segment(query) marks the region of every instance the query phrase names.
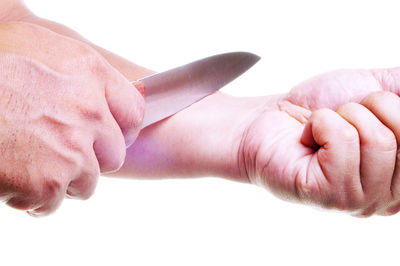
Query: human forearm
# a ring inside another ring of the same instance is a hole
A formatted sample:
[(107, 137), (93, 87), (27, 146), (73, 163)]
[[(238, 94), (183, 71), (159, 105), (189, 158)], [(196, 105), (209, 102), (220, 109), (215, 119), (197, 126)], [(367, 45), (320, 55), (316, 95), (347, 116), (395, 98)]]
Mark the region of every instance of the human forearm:
[(264, 106), (270, 105), (272, 109), (278, 96), (246, 98), (239, 98), (220, 93), (216, 93), (194, 104), (188, 108), (161, 122), (142, 130), (136, 142), (128, 149), (125, 163), (118, 173), (113, 174), (118, 176), (141, 177), (183, 177), (206, 176), (218, 176), (248, 182), (245, 174), (240, 172), (238, 164), (238, 153), (243, 134), (249, 125), (258, 115)]
[[(125, 163), (119, 172), (112, 174), (118, 176), (143, 177), (201, 176), (208, 175), (223, 176), (238, 180), (246, 180), (239, 172), (237, 165), (237, 150), (244, 130), (257, 111), (269, 101), (272, 102), (272, 98), (235, 98), (221, 93), (217, 93), (204, 99), (172, 117), (143, 130), (133, 146), (128, 151)], [(135, 80), (154, 72), (137, 65), (125, 59), (91, 43), (74, 31), (57, 23), (39, 18), (32, 14), (24, 17), (23, 21), (40, 25), (60, 34), (88, 43), (107, 59), (109, 63), (122, 73), (129, 80)], [(211, 127), (213, 132), (208, 131)]]

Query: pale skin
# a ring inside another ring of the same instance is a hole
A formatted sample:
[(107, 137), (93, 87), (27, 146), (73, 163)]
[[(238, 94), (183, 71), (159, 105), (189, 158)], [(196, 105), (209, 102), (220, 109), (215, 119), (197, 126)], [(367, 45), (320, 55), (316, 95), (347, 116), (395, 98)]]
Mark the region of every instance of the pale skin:
[(65, 196), (86, 199), (93, 193), (99, 174), (117, 171), (124, 162), (127, 147), (133, 143), (139, 133), (144, 113), (144, 100), (138, 91), (133, 89), (129, 81), (93, 48), (81, 42), (55, 33), (45, 28), (34, 24), (3, 20), (0, 24), (0, 107), (1, 111), (0, 118), (2, 126), (0, 132), (0, 197), (9, 205), (15, 208), (28, 211), (33, 215), (42, 215), (50, 213), (58, 207)]
[[(400, 208), (400, 187), (397, 150), (400, 142), (400, 119), (394, 116), (400, 108), (400, 69), (362, 70), (336, 71), (316, 77), (296, 86), (287, 94), (248, 98), (239, 98), (220, 93), (213, 94), (171, 117), (142, 130), (133, 145), (127, 149), (122, 167), (110, 167), (117, 172), (108, 175), (143, 178), (218, 176), (244, 182), (251, 182), (265, 187), (282, 198), (345, 211), (357, 216), (388, 215), (397, 213)], [(38, 25), (63, 36), (67, 36), (91, 46), (108, 61), (112, 68), (123, 74), (126, 80), (136, 80), (153, 72), (143, 68), (88, 42), (75, 32), (59, 24), (36, 17), (20, 1), (0, 0), (1, 21), (21, 21), (35, 24), (23, 27)], [(45, 170), (46, 162), (37, 160), (38, 165)], [(31, 154), (35, 154), (35, 146), (28, 146)], [(45, 213), (53, 211), (56, 207), (50, 207)], [(83, 198), (90, 196), (92, 189)], [(115, 119), (115, 124), (122, 125)]]

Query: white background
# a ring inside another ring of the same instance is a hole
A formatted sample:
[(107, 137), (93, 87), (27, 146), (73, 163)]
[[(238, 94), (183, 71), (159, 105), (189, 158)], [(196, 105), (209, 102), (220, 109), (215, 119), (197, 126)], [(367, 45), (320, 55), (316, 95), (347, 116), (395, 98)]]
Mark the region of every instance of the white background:
[[(66, 200), (55, 215), (37, 220), (1, 204), (0, 209), (0, 265), (250, 265), (389, 265), (399, 265), (400, 216), (359, 219), (342, 214), (318, 210), (278, 200), (261, 188), (213, 178), (152, 181), (112, 179), (102, 177), (94, 196), (86, 202)], [(73, 28), (92, 41), (141, 65), (159, 71), (216, 53), (243, 50), (259, 54), (263, 58), (261, 62), (235, 82), (222, 90), (235, 95), (261, 95), (285, 92), (297, 83), (315, 74), (338, 68), (355, 68), (388, 67), (400, 65), (400, 8), (396, 1), (304, 1), (208, 0), (196, 1), (160, 0), (122, 1), (43, 0), (39, 1), (27, 0), (27, 4), (39, 15), (62, 23)]]

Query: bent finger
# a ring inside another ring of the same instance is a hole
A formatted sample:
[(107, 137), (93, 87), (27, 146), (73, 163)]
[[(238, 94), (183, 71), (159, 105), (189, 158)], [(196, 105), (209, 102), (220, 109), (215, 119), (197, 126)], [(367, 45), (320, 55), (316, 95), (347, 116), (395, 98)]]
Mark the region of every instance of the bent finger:
[[(337, 113), (329, 109), (320, 109), (312, 113), (303, 133), (302, 140), (306, 140), (312, 147), (316, 144), (321, 147), (315, 153), (316, 158), (315, 163), (315, 167), (319, 167), (319, 170), (314, 172), (316, 176), (309, 176), (309, 179), (317, 179), (316, 182), (321, 178), (330, 185), (323, 186), (324, 191), (320, 191), (321, 203), (328, 207), (332, 207), (345, 210), (354, 209), (358, 208), (363, 199), (363, 193), (360, 181), (359, 174), (360, 157), (359, 150), (359, 139), (357, 131), (352, 125), (347, 122)], [(307, 138), (304, 134), (310, 135)]]
[(113, 77), (108, 81), (106, 89), (106, 98), (111, 112), (115, 120), (118, 124), (125, 138), (126, 146), (127, 148), (134, 142), (140, 130), (143, 121), (145, 104), (144, 106), (144, 99), (138, 89), (119, 73), (115, 70), (113, 70)]
[(385, 204), (391, 200), (391, 186), (393, 173), (395, 167), (397, 146), (395, 137), (391, 130), (384, 125), (373, 113), (361, 104), (353, 103), (348, 103), (338, 108), (337, 112), (357, 129), (360, 139), (360, 150), (361, 162), (360, 169), (361, 183), (366, 197), (370, 203), (369, 211), (374, 211), (373, 209)]
[[(56, 179), (52, 179), (52, 181), (47, 181), (44, 190), (42, 193), (43, 194), (40, 206), (27, 211), (28, 214), (35, 217), (44, 216), (48, 215), (54, 212), (61, 204), (64, 198), (66, 193), (67, 185), (65, 182), (61, 182)], [(58, 180), (66, 180), (61, 178)]]
[[(400, 117), (397, 115), (400, 111), (400, 97), (393, 93), (386, 91), (379, 91), (381, 92), (376, 92), (369, 95), (360, 102), (371, 111), (380, 121), (394, 133), (396, 140), (398, 146), (400, 143)], [(393, 211), (398, 209), (397, 205), (400, 198), (400, 169), (399, 165), (400, 161), (399, 155), (399, 151), (397, 149), (396, 159), (396, 163), (392, 179), (391, 186), (391, 191), (395, 201), (387, 208), (391, 214)]]
[(100, 173), (99, 165), (95, 154), (93, 150), (88, 154), (90, 154), (85, 162), (84, 168), (80, 174), (74, 179), (69, 183), (66, 193), (68, 197), (72, 198), (81, 199), (87, 199), (94, 193)]
[(126, 152), (126, 147), (124, 139), (121, 130), (113, 119), (112, 117), (106, 117), (104, 122), (99, 128), (95, 137), (93, 145), (93, 149), (98, 162), (99, 167), (101, 173), (108, 173), (117, 171), (121, 167), (125, 160)]

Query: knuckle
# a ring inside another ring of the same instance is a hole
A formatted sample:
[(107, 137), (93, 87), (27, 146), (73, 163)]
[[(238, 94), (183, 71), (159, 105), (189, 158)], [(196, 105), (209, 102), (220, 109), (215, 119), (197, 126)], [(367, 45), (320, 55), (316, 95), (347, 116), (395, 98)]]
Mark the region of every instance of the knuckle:
[(81, 200), (86, 200), (90, 198), (94, 193), (95, 187), (96, 182), (93, 180), (97, 180), (97, 177), (93, 177), (92, 179), (88, 178), (92, 184), (84, 187), (86, 188), (84, 189), (78, 194), (76, 194), (76, 197)]
[(91, 103), (84, 104), (79, 107), (79, 112), (81, 116), (82, 117), (83, 117), (85, 121), (104, 121), (105, 117), (106, 117), (107, 111), (105, 108), (99, 107), (99, 105), (97, 101), (94, 105), (94, 103), (90, 104)]
[(36, 183), (38, 184), (32, 183), (30, 188), (20, 192), (22, 196), (13, 198), (13, 199), (7, 203), (15, 208), (22, 209), (26, 210), (36, 208), (49, 202), (60, 196), (63, 192), (63, 186), (60, 181), (52, 178), (47, 178), (39, 181)]
[(323, 108), (317, 110), (312, 113), (310, 118), (310, 122), (319, 125), (321, 125), (321, 127), (325, 127), (328, 124), (332, 117), (336, 115), (335, 112), (327, 108)]
[(351, 102), (344, 104), (338, 107), (336, 111), (337, 113), (341, 114), (345, 114), (351, 112), (352, 112), (356, 107), (357, 109), (359, 104), (358, 104), (354, 102)]
[(374, 147), (378, 147), (382, 150), (387, 151), (396, 151), (397, 149), (397, 143), (396, 138), (393, 132), (387, 128), (386, 127), (382, 127), (379, 129), (375, 130), (375, 131), (372, 136), (368, 141), (370, 145), (373, 145)]
[(397, 214), (400, 210), (400, 204), (398, 203), (395, 205), (390, 207), (385, 210), (384, 211), (381, 215), (386, 216), (391, 216)]
[(71, 181), (68, 187), (67, 192), (67, 193), (70, 197), (78, 199), (85, 200), (89, 199), (93, 194), (99, 177), (99, 172), (98, 167), (93, 167), (90, 169), (86, 169), (78, 179)]
[(81, 66), (83, 66), (98, 77), (104, 78), (104, 77), (108, 76), (109, 71), (105, 60), (95, 49), (84, 43), (79, 43), (76, 50), (77, 50), (75, 54), (77, 56), (76, 59)]
[(53, 178), (49, 178), (45, 180), (44, 180), (42, 184), (41, 190), (38, 191), (38, 198), (39, 198), (43, 201), (47, 201), (56, 197), (62, 193), (63, 193), (63, 187), (62, 183), (58, 180)]
[(88, 45), (84, 43), (79, 43), (77, 47), (79, 50), (79, 51), (78, 55), (89, 65), (96, 65), (101, 64), (101, 62), (99, 54), (92, 48)]
[(325, 119), (326, 116), (331, 116), (333, 113), (333, 111), (327, 108), (322, 108), (315, 111), (311, 114), (311, 119), (320, 121)]
[(339, 136), (342, 140), (346, 142), (350, 142), (359, 141), (359, 136), (358, 132), (353, 126), (349, 125), (348, 125), (344, 127), (343, 128), (340, 132), (339, 130)]
[(92, 196), (94, 192), (94, 188), (88, 187), (88, 186), (84, 189), (72, 183), (71, 184), (67, 190), (67, 195), (71, 198), (83, 200), (87, 200), (88, 199)]
[[(339, 115), (335, 112), (333, 110), (324, 108), (325, 109), (320, 109), (314, 112), (312, 115), (311, 119), (313, 123), (317, 124), (322, 128), (333, 128), (332, 123), (333, 118), (335, 122), (336, 121), (340, 121), (337, 118)], [(359, 141), (359, 135), (357, 130), (355, 127), (348, 123), (342, 123), (340, 122), (336, 125), (340, 126), (340, 130), (335, 130), (335, 133), (338, 138), (342, 141), (351, 143), (352, 142)]]
[(374, 108), (378, 107), (381, 103), (383, 98), (385, 98), (397, 96), (391, 92), (383, 90), (379, 90), (381, 91), (375, 91), (367, 95), (361, 102), (361, 104), (362, 104), (369, 107), (370, 108)]
[(30, 198), (28, 198), (21, 196), (14, 196), (7, 200), (6, 204), (11, 207), (20, 210), (27, 210), (35, 208), (37, 206), (34, 200)]
[(379, 204), (377, 203), (379, 202), (373, 202), (368, 205), (370, 206), (367, 206), (361, 210), (358, 214), (358, 217), (362, 218), (366, 218), (371, 216), (375, 214), (377, 212)]

